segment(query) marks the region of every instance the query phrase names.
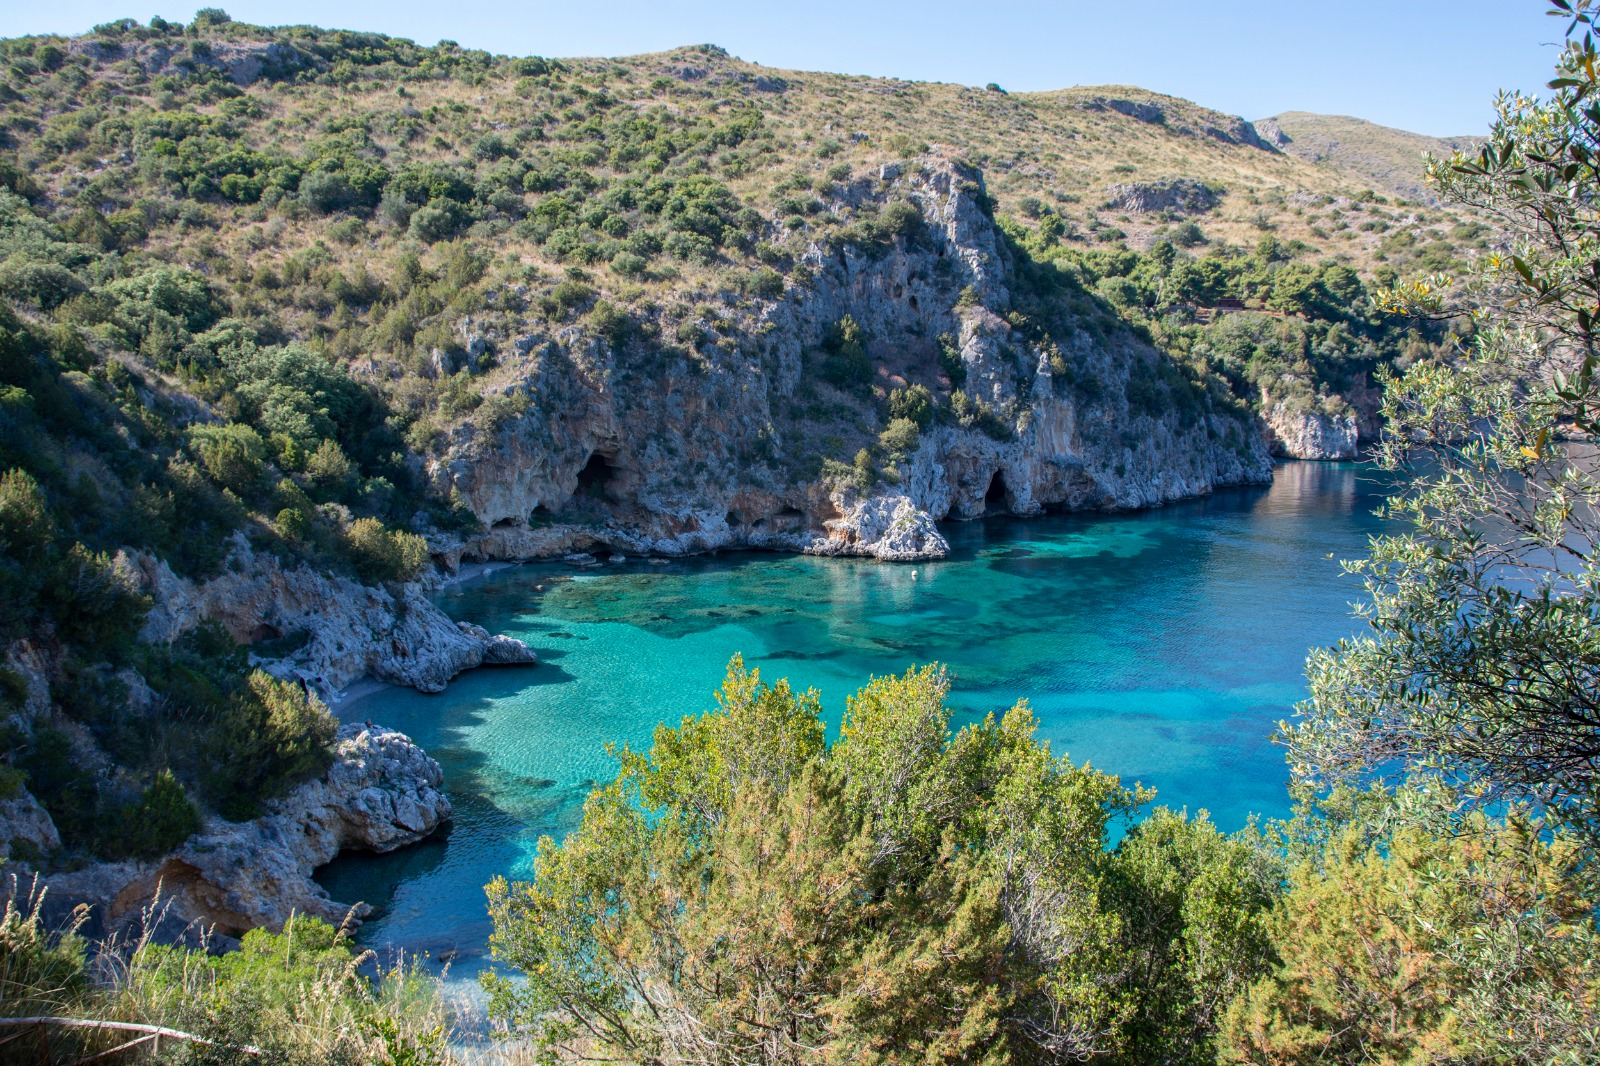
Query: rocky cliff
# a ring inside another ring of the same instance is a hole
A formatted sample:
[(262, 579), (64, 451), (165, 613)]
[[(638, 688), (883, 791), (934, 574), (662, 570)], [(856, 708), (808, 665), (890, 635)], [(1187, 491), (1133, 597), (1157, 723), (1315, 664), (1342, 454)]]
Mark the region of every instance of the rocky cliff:
[(172, 641), (206, 619), (217, 621), (241, 644), (300, 642), (298, 647), (265, 663), (273, 674), (298, 680), (325, 695), (366, 676), (435, 693), (459, 672), (485, 664), (533, 664), (538, 657), (519, 640), (491, 634), (468, 622), (454, 622), (426, 598), (426, 587), (417, 582), (392, 589), (362, 585), (351, 579), (302, 566), (285, 569), (275, 556), (255, 554), (242, 534), (235, 539), (224, 574), (202, 583), (178, 578), (164, 562), (143, 553), (123, 557), (138, 587), (150, 595), (154, 605), (140, 635), (146, 641)]
[[(60, 918), (80, 903), (90, 906), (94, 931), (104, 935), (155, 923), (168, 939), (195, 925), (231, 937), (256, 927), (279, 928), (293, 912), (315, 915), (336, 924), (363, 919), (372, 909), (363, 901), (335, 902), (310, 878), (313, 871), (347, 848), (384, 852), (425, 839), (452, 816), (439, 765), (404, 735), (382, 727), (349, 724), (339, 730), (335, 762), (323, 778), (302, 785), (270, 804), (263, 816), (240, 824), (214, 819), (176, 851), (154, 862), (103, 863), (38, 878), (38, 886), (47, 889), (50, 913)], [(27, 827), (39, 841), (55, 835), (47, 815), (25, 795), (0, 807), (0, 822), (12, 833)], [(28, 866), (13, 862), (7, 872), (19, 875), (11, 891), (34, 885)], [(8, 817), (11, 808), (29, 808), (16, 819)]]
[(1273, 455), (1283, 458), (1310, 460), (1335, 460), (1356, 458), (1364, 444), (1375, 441), (1382, 430), (1381, 391), (1363, 383), (1338, 394), (1317, 396), (1300, 393), (1280, 397), (1264, 388), (1261, 399), (1261, 415), (1266, 439)]
[(1280, 401), (1265, 406), (1263, 416), (1273, 454), (1289, 458), (1309, 460), (1332, 460), (1353, 458), (1358, 454), (1360, 437), (1357, 417), (1353, 411), (1329, 412), (1316, 407)]
[[(1027, 515), (1048, 507), (1131, 509), (1270, 478), (1268, 450), (1248, 417), (1200, 401), (1169, 404), (1170, 366), (1158, 351), (1099, 311), (1088, 293), (1063, 308), (1047, 343), (1013, 309), (1013, 290), (1026, 282), (987, 207), (980, 173), (933, 157), (841, 185), (828, 210), (854, 218), (910, 203), (918, 216), (889, 241), (809, 247), (781, 295), (751, 299), (734, 293), (626, 337), (599, 338), (576, 328), (545, 333), (507, 314), (471, 323), (475, 341), (505, 353), (488, 386), (522, 401), (523, 413), (497, 424), (467, 422), (428, 471), (440, 491), (457, 493), (489, 530), (483, 535), (440, 547), (443, 560), (531, 558), (599, 547), (622, 553), (673, 554), (742, 547), (908, 559), (941, 555), (946, 547), (933, 522), (1001, 511)], [(912, 453), (885, 465), (875, 486), (817, 475), (818, 458), (843, 460), (875, 442), (884, 394), (922, 384), (954, 415), (926, 428)], [(848, 316), (866, 335), (875, 396), (818, 382), (814, 367), (830, 329)]]

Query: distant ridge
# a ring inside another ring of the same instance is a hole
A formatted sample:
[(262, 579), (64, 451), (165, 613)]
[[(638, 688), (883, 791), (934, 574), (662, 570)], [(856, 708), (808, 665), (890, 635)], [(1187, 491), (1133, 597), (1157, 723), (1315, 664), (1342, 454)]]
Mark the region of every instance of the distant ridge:
[(1421, 179), (1421, 157), (1428, 152), (1443, 156), (1481, 143), (1481, 137), (1437, 138), (1384, 126), (1355, 117), (1291, 111), (1254, 122), (1255, 128), (1264, 139), (1286, 153), (1335, 169), (1352, 181), (1367, 181), (1376, 192), (1390, 192), (1431, 203), (1437, 200)]

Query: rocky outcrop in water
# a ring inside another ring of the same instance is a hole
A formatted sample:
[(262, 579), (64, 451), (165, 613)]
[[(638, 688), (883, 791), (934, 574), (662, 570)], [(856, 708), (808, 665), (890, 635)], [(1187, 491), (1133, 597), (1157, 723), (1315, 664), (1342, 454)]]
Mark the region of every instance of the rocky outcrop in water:
[[(752, 298), (729, 292), (680, 321), (663, 320), (618, 342), (569, 328), (542, 334), (514, 315), (473, 323), (502, 353), (487, 387), (520, 400), (525, 413), (481, 427), (468, 421), (428, 470), (440, 492), (458, 494), (488, 528), (481, 536), (434, 544), (441, 561), (538, 558), (589, 550), (668, 555), (746, 547), (907, 560), (937, 556), (946, 548), (933, 522), (999, 511), (1027, 515), (1049, 507), (1127, 509), (1209, 492), (1219, 485), (1270, 481), (1270, 458), (1255, 425), (1202, 399), (1184, 405), (1173, 400), (1171, 365), (1083, 295), (1081, 318), (1046, 346), (1009, 307), (1018, 280), (1006, 242), (986, 210), (980, 174), (947, 161), (931, 159), (839, 185), (829, 209), (856, 217), (903, 203), (917, 208), (917, 224), (871, 244), (812, 245), (780, 298)], [(887, 464), (870, 490), (817, 475), (822, 459), (844, 461), (876, 443), (881, 401), (824, 383), (816, 368), (828, 331), (847, 316), (860, 324), (879, 394), (920, 383), (946, 398), (946, 419), (927, 428), (913, 452)], [(668, 327), (692, 344), (688, 349), (661, 341)]]
[(427, 599), (423, 586), (413, 583), (394, 590), (369, 586), (303, 565), (286, 570), (275, 556), (254, 553), (242, 535), (236, 538), (224, 574), (201, 583), (176, 577), (165, 562), (147, 555), (130, 556), (126, 562), (154, 603), (140, 636), (147, 641), (172, 641), (208, 618), (217, 621), (241, 644), (302, 642), (286, 654), (263, 663), (276, 675), (299, 680), (325, 695), (366, 676), (435, 693), (459, 672), (485, 664), (537, 663), (537, 656), (520, 641), (490, 634), (476, 625), (454, 622)]
[[(336, 924), (365, 917), (371, 908), (361, 901), (335, 902), (310, 878), (313, 871), (346, 849), (386, 852), (425, 839), (452, 816), (439, 765), (405, 735), (382, 727), (350, 724), (339, 730), (335, 762), (322, 779), (301, 785), (281, 799), (270, 802), (263, 816), (240, 824), (215, 819), (175, 852), (154, 863), (104, 863), (41, 878), (54, 914), (63, 915), (79, 902), (91, 906), (96, 930), (103, 935), (159, 914), (163, 928), (175, 933), (196, 923), (229, 937), (255, 927), (280, 928), (292, 913), (311, 914)], [(0, 828), (15, 835), (20, 822), (5, 820), (7, 808), (0, 804)]]

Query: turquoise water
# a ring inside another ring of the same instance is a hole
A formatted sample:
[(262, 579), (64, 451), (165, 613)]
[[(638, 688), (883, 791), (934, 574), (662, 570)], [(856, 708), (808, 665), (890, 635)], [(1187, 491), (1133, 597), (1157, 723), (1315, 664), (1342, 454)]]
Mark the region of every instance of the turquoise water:
[(365, 943), (417, 951), (459, 950), (458, 970), (476, 968), (488, 930), (481, 887), (496, 874), (523, 875), (540, 835), (566, 833), (576, 824), (585, 792), (615, 774), (607, 742), (647, 745), (655, 724), (709, 709), (729, 657), (739, 651), (767, 677), (819, 688), (831, 725), (866, 677), (938, 659), (951, 667), (958, 723), (1028, 698), (1055, 750), (1157, 789), (1160, 804), (1207, 809), (1224, 829), (1287, 812), (1285, 762), (1268, 736), (1305, 691), (1302, 669), (1307, 650), (1355, 632), (1349, 606), (1361, 593), (1336, 560), (1363, 554), (1383, 489), (1373, 472), (1350, 464), (1281, 465), (1270, 489), (1234, 490), (1140, 514), (998, 518), (943, 527), (953, 551), (943, 562), (908, 564), (740, 553), (669, 562), (636, 561), (581, 570), (561, 564), (524, 565), (445, 592), (438, 601), (450, 614), (525, 639), (544, 659), (542, 666), (471, 671), (438, 696), (390, 689), (345, 712), (406, 731), (440, 760), (457, 814), (449, 834), (391, 856), (344, 856), (318, 874), (335, 899), (372, 901), (381, 911), (361, 932)]

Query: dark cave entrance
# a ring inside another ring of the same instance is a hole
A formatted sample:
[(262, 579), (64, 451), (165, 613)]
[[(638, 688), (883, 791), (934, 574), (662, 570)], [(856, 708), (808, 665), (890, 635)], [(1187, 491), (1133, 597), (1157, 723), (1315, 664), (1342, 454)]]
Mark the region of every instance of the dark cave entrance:
[(247, 637), (244, 643), (251, 645), (259, 643), (281, 640), (284, 634), (278, 627), (265, 623), (260, 623), (255, 626)]
[(1008, 489), (1002, 472), (997, 470), (992, 477), (984, 497), (984, 513), (989, 514), (1005, 513), (1008, 509)]
[(576, 495), (596, 500), (608, 501), (612, 499), (617, 473), (614, 463), (615, 456), (600, 452), (594, 452), (578, 474)]

